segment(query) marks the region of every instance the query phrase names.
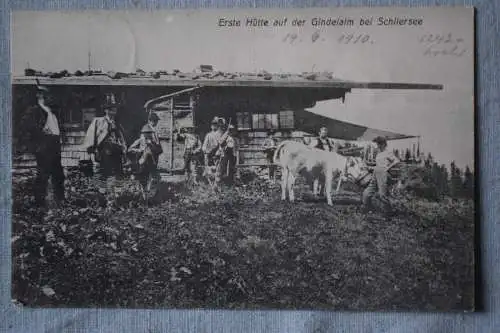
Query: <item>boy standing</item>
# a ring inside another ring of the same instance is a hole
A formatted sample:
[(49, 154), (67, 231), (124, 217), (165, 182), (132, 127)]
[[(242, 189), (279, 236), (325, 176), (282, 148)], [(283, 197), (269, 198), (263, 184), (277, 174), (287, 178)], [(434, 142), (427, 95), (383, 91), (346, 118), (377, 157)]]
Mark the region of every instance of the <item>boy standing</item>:
[(377, 161), (373, 171), (374, 176), (368, 186), (364, 191), (362, 197), (363, 205), (365, 211), (369, 211), (372, 206), (372, 199), (377, 193), (382, 204), (384, 211), (387, 213), (390, 207), (388, 196), (388, 190), (389, 170), (401, 161), (395, 156), (393, 152), (387, 149), (387, 142), (386, 138), (378, 136), (373, 140), (377, 145), (378, 153), (375, 159)]

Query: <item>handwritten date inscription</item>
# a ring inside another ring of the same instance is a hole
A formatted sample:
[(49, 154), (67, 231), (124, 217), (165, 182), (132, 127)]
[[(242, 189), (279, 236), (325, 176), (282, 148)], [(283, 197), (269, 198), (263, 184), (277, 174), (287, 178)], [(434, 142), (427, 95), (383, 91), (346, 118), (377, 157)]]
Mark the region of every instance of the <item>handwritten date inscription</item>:
[(345, 44), (355, 44), (360, 43), (358, 44), (372, 43), (374, 42), (368, 34), (359, 34), (347, 33), (349, 34), (344, 34), (338, 39), (338, 43)]
[(443, 56), (460, 57), (467, 52), (466, 46), (464, 44), (464, 39), (460, 37), (455, 37), (451, 32), (446, 34), (428, 34), (424, 35), (419, 38), (419, 43), (424, 46), (424, 56), (434, 57)]
[[(340, 44), (364, 44), (369, 43), (371, 44), (375, 42), (370, 35), (361, 33), (362, 34), (350, 33), (343, 33), (340, 37), (336, 39), (336, 42)], [(304, 38), (297, 33), (287, 33), (283, 39), (283, 42), (287, 42), (291, 44), (298, 42), (302, 42)], [(305, 37), (305, 41), (309, 41), (313, 43), (320, 41), (326, 41), (326, 37), (322, 36), (319, 30), (317, 30), (309, 37)]]

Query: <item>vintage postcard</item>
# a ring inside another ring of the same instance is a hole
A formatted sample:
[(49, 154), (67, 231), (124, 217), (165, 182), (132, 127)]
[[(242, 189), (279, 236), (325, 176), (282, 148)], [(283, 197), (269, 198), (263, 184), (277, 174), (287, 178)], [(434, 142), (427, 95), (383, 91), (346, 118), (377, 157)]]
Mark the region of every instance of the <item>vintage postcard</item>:
[(12, 112), (13, 116), (12, 301), (30, 307), (81, 307), (384, 310), (475, 311), (475, 264), (474, 247), (475, 207), (474, 13), (472, 8), (338, 8), (164, 11), (18, 12), (12, 13)]

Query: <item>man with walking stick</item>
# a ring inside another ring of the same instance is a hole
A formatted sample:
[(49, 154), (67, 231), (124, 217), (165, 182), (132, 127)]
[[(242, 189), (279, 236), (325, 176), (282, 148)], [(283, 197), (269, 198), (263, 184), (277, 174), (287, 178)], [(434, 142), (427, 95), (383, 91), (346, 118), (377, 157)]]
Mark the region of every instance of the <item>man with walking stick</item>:
[(35, 182), (35, 195), (36, 205), (40, 207), (45, 206), (45, 200), (47, 192), (48, 180), (51, 176), (55, 198), (58, 204), (64, 201), (64, 181), (65, 177), (61, 161), (61, 153), (60, 130), (58, 120), (52, 109), (50, 93), (48, 88), (41, 86), (37, 79), (36, 105), (32, 106), (28, 111), (34, 117), (33, 122), (28, 126), (33, 126), (29, 131), (32, 136), (31, 141), (32, 150), (35, 156), (37, 165), (37, 174)]

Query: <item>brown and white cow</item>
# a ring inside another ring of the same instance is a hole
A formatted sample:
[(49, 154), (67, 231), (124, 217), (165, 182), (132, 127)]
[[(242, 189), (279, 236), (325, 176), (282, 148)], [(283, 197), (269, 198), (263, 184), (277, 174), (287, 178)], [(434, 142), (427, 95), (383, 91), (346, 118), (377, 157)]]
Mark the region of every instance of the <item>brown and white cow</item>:
[(282, 142), (277, 148), (274, 155), (274, 163), (282, 167), (282, 194), (281, 199), (286, 201), (286, 193), (288, 189), (289, 199), (292, 203), (295, 200), (294, 189), (293, 189), (296, 178), (300, 175), (304, 177), (309, 181), (324, 179), (325, 190), (328, 204), (333, 206), (332, 199), (332, 183), (335, 176), (340, 175), (340, 180), (335, 191), (339, 191), (341, 180), (349, 178), (355, 180), (363, 176), (362, 162), (359, 158), (343, 156), (335, 152), (330, 152), (310, 147), (299, 142), (286, 140)]

